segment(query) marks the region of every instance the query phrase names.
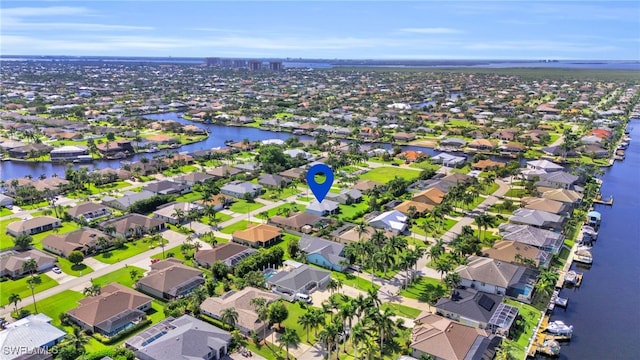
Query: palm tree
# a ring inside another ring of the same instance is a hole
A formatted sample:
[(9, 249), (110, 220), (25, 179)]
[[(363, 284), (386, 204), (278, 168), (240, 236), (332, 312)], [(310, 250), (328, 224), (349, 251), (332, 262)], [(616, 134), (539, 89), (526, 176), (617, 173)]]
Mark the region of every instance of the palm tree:
[(354, 351), (354, 359), (358, 359), (358, 348), (359, 344), (363, 343), (367, 343), (372, 336), (373, 338), (373, 331), (372, 327), (371, 320), (367, 319), (363, 319), (354, 325), (351, 331), (350, 335), (352, 340), (352, 344)]
[(73, 331), (66, 336), (64, 343), (70, 345), (75, 349), (77, 353), (84, 354), (85, 352), (85, 346), (89, 343), (90, 339), (86, 332), (79, 327), (73, 325)]
[(14, 309), (17, 314), (17, 304), (22, 300), (19, 294), (15, 293), (13, 293), (9, 296), (8, 300), (10, 304), (11, 302), (14, 306)]
[(434, 260), (438, 258), (444, 253), (445, 253), (444, 241), (442, 239), (438, 239), (431, 247), (429, 250), (429, 256), (430, 256), (432, 260)]
[[(250, 300), (250, 304), (256, 309), (256, 313), (258, 314), (258, 320), (264, 323), (268, 320), (268, 312), (267, 301), (265, 298), (257, 297), (258, 298), (253, 298)], [(263, 326), (263, 338), (267, 337), (266, 336), (266, 330), (267, 326)]]
[(443, 256), (438, 258), (435, 262), (435, 270), (439, 272), (441, 275), (441, 280), (443, 279), (443, 275), (453, 270), (453, 264), (450, 257), (446, 256)]
[(483, 228), (486, 227), (486, 221), (487, 221), (486, 217), (490, 215), (487, 214), (480, 214), (475, 217), (474, 221), (478, 229), (478, 241), (481, 241), (481, 235), (480, 237)]
[[(352, 327), (353, 318), (355, 315), (356, 310), (355, 308), (355, 304), (351, 298), (342, 304), (339, 308), (338, 315), (340, 318), (342, 323), (348, 323), (348, 328), (351, 329)], [(346, 338), (345, 340), (344, 352), (346, 353)], [(352, 334), (350, 333), (349, 337)]]
[(366, 233), (367, 233), (368, 229), (366, 224), (364, 222), (360, 222), (355, 228), (355, 230), (358, 235), (358, 240), (359, 242), (362, 238), (362, 235)]
[(331, 353), (338, 336), (340, 333), (339, 324), (331, 323), (326, 326), (323, 329), (318, 335), (319, 340), (325, 345), (328, 351), (328, 359), (331, 360)]
[(289, 358), (289, 347), (292, 347), (297, 348), (300, 342), (300, 339), (297, 333), (294, 329), (290, 328), (286, 328), (283, 334), (279, 337), (280, 346), (284, 345), (286, 349), (287, 359)]
[(539, 276), (538, 281), (535, 286), (536, 290), (544, 294), (549, 294), (554, 288), (559, 278), (559, 274), (552, 269), (548, 269), (541, 272)]
[(226, 324), (229, 325), (230, 328), (234, 328), (236, 323), (238, 319), (238, 315), (237, 311), (233, 308), (226, 308), (222, 310), (221, 315), (221, 321)]
[(383, 274), (386, 278), (388, 268), (393, 266), (395, 263), (395, 253), (394, 248), (391, 247), (389, 243), (383, 247), (378, 254), (378, 259), (383, 267)]
[(331, 278), (330, 279), (327, 283), (326, 287), (330, 292), (331, 295), (333, 295), (334, 291), (337, 289), (338, 285), (335, 279)]
[(101, 292), (101, 286), (97, 284), (92, 284), (92, 285), (83, 289), (83, 294), (86, 296), (96, 296), (100, 294)]
[(29, 273), (32, 277), (38, 267), (37, 263), (35, 259), (30, 258), (24, 262), (22, 266), (23, 271)]
[(313, 313), (313, 309), (309, 308), (306, 312), (299, 317), (298, 322), (301, 326), (302, 325), (306, 332), (306, 342), (309, 343), (309, 333), (310, 329), (314, 326), (316, 322)]
[(183, 210), (178, 208), (176, 208), (173, 213), (172, 216), (173, 217), (177, 220), (177, 224), (179, 225), (183, 223), (185, 219), (185, 214)]

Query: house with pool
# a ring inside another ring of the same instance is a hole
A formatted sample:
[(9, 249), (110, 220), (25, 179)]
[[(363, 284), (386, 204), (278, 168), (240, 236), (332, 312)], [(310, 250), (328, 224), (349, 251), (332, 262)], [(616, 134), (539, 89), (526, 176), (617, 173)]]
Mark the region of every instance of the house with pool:
[(301, 251), (305, 253), (308, 262), (326, 268), (337, 271), (344, 271), (348, 266), (347, 260), (344, 256), (344, 249), (345, 245), (337, 242), (308, 235), (303, 235), (299, 241), (299, 247)]

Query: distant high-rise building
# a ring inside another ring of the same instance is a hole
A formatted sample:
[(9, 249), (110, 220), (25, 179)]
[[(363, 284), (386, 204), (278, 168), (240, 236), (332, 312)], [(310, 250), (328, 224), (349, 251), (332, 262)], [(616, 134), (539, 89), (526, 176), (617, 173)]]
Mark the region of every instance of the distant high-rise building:
[(251, 71), (258, 71), (262, 70), (262, 62), (260, 61), (252, 60), (248, 62), (248, 69)]
[(283, 69), (282, 62), (277, 62), (273, 61), (275, 62), (269, 62), (269, 69), (272, 71), (280, 71)]
[(216, 57), (207, 57), (209, 58), (205, 58), (205, 64), (208, 66), (220, 66), (221, 64), (221, 59)]
[(246, 60), (242, 59), (237, 59), (233, 60), (233, 67), (236, 68), (244, 68), (246, 65)]
[(222, 67), (226, 68), (230, 68), (233, 67), (233, 60), (231, 59), (222, 59)]

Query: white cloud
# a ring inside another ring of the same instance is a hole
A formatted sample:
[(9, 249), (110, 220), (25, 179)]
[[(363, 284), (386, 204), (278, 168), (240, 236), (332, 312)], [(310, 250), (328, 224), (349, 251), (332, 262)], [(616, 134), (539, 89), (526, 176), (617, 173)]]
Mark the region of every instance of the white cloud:
[(74, 15), (89, 14), (90, 12), (87, 8), (81, 7), (55, 6), (50, 7), (25, 7), (7, 8), (1, 9), (0, 14), (7, 17), (25, 17), (46, 16), (69, 15)]
[(462, 33), (462, 31), (457, 29), (442, 27), (433, 27), (431, 28), (404, 28), (399, 30), (402, 32), (410, 33), (429, 34), (451, 34)]
[(575, 43), (554, 41), (538, 40), (522, 40), (518, 41), (499, 41), (487, 42), (471, 43), (464, 46), (464, 49), (471, 50), (491, 51), (494, 50), (516, 50), (522, 52), (542, 51), (555, 52), (595, 53), (596, 52), (600, 52), (605, 53), (611, 51), (619, 50), (619, 48), (612, 46), (597, 46), (590, 44)]
[(6, 31), (12, 31), (25, 30), (29, 31), (40, 30), (60, 30), (83, 31), (124, 31), (147, 30), (152, 30), (155, 28), (148, 26), (139, 26), (127, 25), (109, 24), (87, 23), (63, 22), (46, 22), (30, 23), (10, 19), (3, 22), (1, 26)]

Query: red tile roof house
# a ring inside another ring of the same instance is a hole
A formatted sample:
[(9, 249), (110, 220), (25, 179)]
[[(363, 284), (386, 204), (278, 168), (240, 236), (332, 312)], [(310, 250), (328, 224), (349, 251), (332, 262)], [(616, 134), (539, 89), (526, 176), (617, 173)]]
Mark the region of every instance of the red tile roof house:
[(98, 333), (107, 337), (112, 337), (121, 332), (126, 330), (131, 327), (137, 322), (146, 318), (146, 311), (151, 309), (152, 298), (115, 282), (102, 287), (100, 295), (79, 300), (79, 306), (67, 312), (71, 321), (77, 324), (83, 329), (91, 333)]

